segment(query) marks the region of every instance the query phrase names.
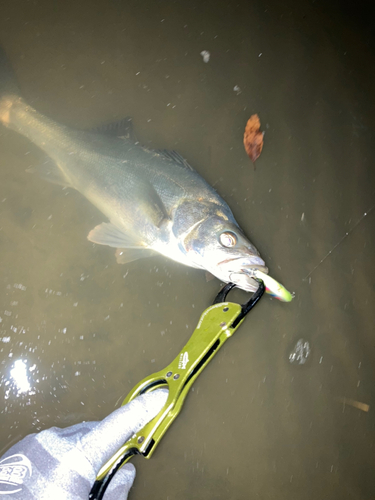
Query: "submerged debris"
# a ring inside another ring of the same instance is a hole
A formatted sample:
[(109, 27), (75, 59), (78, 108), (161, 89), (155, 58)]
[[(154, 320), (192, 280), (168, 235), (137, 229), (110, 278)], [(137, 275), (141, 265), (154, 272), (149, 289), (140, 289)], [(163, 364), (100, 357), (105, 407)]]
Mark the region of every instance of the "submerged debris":
[(335, 399), (336, 401), (341, 403), (344, 405), (348, 405), (358, 409), (365, 412), (368, 412), (370, 407), (368, 404), (357, 401), (356, 400), (348, 399), (344, 397), (336, 397)]
[(289, 360), (291, 364), (296, 364), (301, 365), (305, 364), (311, 353), (311, 350), (309, 342), (301, 338), (302, 339), (299, 339), (289, 355)]
[(206, 50), (202, 50), (204, 51), (201, 51), (200, 55), (203, 57), (203, 61), (204, 63), (208, 63), (210, 59), (210, 52)]
[(253, 114), (249, 119), (247, 123), (245, 128), (244, 139), (244, 146), (247, 153), (253, 163), (255, 164), (255, 162), (260, 155), (263, 147), (263, 142), (264, 132), (259, 131), (261, 126), (258, 114)]

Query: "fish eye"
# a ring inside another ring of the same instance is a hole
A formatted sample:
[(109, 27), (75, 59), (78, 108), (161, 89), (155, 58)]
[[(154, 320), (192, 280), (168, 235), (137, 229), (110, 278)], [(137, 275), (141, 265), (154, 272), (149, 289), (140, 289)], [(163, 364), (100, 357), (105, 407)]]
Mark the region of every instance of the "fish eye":
[(222, 246), (229, 248), (235, 246), (237, 242), (237, 237), (234, 233), (230, 231), (226, 231), (226, 232), (221, 233), (219, 237), (219, 240)]

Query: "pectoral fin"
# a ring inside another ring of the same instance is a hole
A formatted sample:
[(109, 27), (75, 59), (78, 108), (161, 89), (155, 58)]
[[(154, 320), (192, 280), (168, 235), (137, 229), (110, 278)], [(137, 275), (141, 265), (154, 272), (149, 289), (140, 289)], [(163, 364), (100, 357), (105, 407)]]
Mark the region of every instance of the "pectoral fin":
[(156, 227), (160, 228), (163, 221), (171, 219), (159, 195), (153, 186), (149, 183), (144, 183), (140, 194), (140, 198), (143, 197), (142, 201), (138, 202), (147, 217)]

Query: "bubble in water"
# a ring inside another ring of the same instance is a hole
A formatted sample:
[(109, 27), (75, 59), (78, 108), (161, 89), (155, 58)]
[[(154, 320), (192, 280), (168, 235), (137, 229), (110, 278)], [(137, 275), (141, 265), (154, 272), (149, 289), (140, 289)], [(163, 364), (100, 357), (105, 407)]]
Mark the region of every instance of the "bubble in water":
[(289, 360), (291, 364), (296, 364), (301, 365), (305, 364), (311, 353), (311, 348), (309, 342), (303, 339), (299, 339), (292, 350), (289, 355)]

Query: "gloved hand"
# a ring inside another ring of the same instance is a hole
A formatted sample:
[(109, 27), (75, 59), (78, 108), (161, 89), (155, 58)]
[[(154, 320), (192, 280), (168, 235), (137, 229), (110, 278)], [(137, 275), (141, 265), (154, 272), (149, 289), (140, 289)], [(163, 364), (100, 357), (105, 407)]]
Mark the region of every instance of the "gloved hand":
[[(101, 467), (130, 437), (150, 421), (161, 409), (167, 398), (168, 390), (160, 389), (138, 397), (127, 405), (116, 410), (102, 421), (81, 423), (64, 429), (54, 427), (36, 434), (31, 434), (9, 449), (0, 461), (0, 495), (5, 495), (8, 500), (87, 500), (92, 486)], [(105, 492), (104, 500), (125, 500), (135, 478), (135, 467), (131, 464), (125, 464), (116, 474)]]

